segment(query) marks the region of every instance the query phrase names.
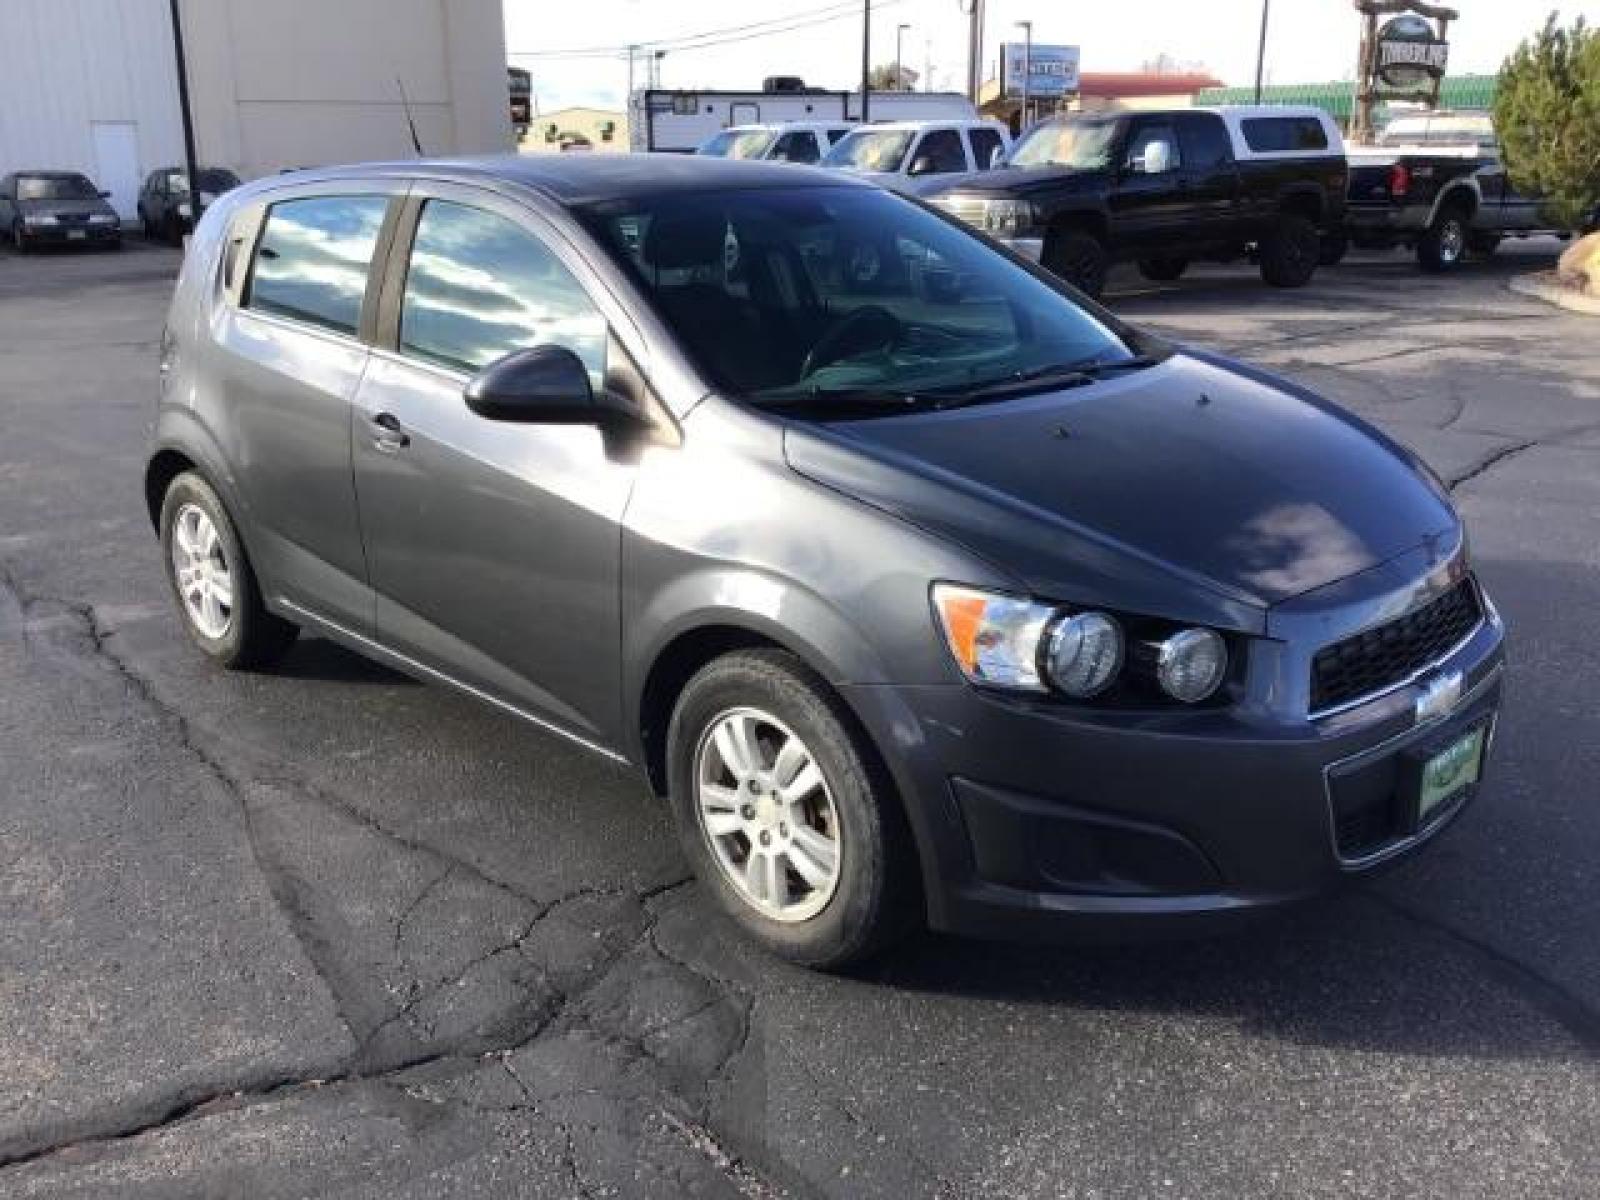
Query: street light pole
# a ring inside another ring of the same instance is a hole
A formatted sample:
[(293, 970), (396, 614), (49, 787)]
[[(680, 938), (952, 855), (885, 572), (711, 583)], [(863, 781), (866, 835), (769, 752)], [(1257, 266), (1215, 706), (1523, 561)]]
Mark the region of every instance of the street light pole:
[(863, 125), (868, 122), (869, 112), (870, 80), (870, 38), (871, 0), (863, 0), (862, 52), (861, 73), (861, 107), (860, 120)]
[(1025, 31), (1025, 41), (1024, 68), (1021, 102), (1021, 118), (1019, 124), (1019, 133), (1027, 127), (1030, 98), (1031, 68), (1031, 38), (1032, 24), (1031, 20), (1022, 20), (1015, 23)]
[(202, 210), (195, 137), (190, 100), (186, 58), (183, 38), (180, 0), (169, 0), (179, 100), (185, 151), (185, 168), (188, 178), (191, 215), (191, 228), (198, 225)]
[(1262, 100), (1264, 62), (1270, 6), (1270, 0), (1262, 0), (1262, 6), (1255, 78), (1254, 95), (1255, 103), (1260, 104)]
[(894, 90), (908, 90), (903, 87), (902, 63), (902, 43), (903, 33), (912, 27), (908, 24), (902, 23), (897, 25), (894, 82)]

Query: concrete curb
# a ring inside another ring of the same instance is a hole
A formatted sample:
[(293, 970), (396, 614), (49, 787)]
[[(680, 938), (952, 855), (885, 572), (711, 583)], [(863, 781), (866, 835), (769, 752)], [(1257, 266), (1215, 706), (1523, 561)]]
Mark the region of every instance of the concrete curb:
[(1588, 294), (1579, 292), (1558, 283), (1552, 271), (1514, 277), (1508, 281), (1508, 287), (1513, 291), (1539, 299), (1569, 310), (1587, 315), (1600, 316), (1600, 294)]

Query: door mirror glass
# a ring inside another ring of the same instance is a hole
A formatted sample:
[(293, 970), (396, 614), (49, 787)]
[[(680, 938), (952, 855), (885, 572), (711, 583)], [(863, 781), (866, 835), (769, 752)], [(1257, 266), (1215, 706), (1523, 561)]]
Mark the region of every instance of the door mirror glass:
[(1172, 165), (1172, 146), (1164, 140), (1154, 140), (1147, 145), (1144, 155), (1144, 171), (1148, 174), (1163, 174), (1170, 170)]
[(908, 174), (912, 176), (918, 176), (933, 173), (936, 169), (934, 161), (929, 155), (919, 154), (913, 160), (908, 169)]
[(474, 413), (494, 421), (559, 424), (599, 424), (602, 418), (585, 365), (578, 355), (564, 346), (547, 343), (515, 351), (491, 363), (470, 380), (464, 392), (467, 405)]
[(996, 146), (990, 154), (989, 163), (990, 170), (1002, 168), (1005, 163), (1005, 151), (1003, 146)]

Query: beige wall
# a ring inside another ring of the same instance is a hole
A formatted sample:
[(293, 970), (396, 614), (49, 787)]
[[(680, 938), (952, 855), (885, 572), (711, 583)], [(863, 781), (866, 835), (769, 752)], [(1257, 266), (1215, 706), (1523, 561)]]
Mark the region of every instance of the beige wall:
[(248, 178), (290, 167), (413, 156), (411, 136), (397, 78), (402, 81), (423, 150), (428, 155), (505, 152), (511, 149), (501, 0), (182, 0), (199, 157), (208, 164), (232, 167)]

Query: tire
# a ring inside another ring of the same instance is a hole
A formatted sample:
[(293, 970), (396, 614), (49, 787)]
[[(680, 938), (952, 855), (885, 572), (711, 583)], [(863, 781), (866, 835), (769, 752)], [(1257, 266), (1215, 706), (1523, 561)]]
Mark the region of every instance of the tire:
[[(160, 515), (160, 536), (165, 572), (186, 631), (201, 651), (225, 669), (240, 670), (266, 666), (282, 657), (298, 636), (298, 627), (268, 612), (262, 601), (259, 586), (233, 523), (215, 490), (196, 472), (179, 474), (167, 488)], [(186, 580), (198, 583), (189, 596), (212, 591), (210, 584), (226, 577), (228, 602), (216, 604), (214, 614), (207, 612), (207, 604), (193, 605), (184, 592), (188, 583), (179, 579), (180, 561), (189, 565)], [(209, 575), (197, 581), (192, 573), (202, 557), (211, 568)], [(203, 534), (207, 527), (216, 534), (214, 540), (195, 541), (195, 533)], [(202, 555), (188, 553), (184, 547), (210, 551)], [(209, 622), (211, 614), (220, 617), (221, 624)]]
[(1043, 266), (1088, 296), (1099, 297), (1104, 290), (1109, 259), (1105, 245), (1092, 233), (1082, 228), (1069, 228), (1053, 232), (1046, 240)]
[(1158, 257), (1139, 260), (1137, 264), (1139, 271), (1143, 277), (1149, 280), (1162, 282), (1176, 280), (1182, 276), (1190, 263), (1186, 258), (1176, 257)]
[(1433, 273), (1448, 272), (1459, 266), (1466, 253), (1468, 232), (1467, 226), (1468, 218), (1467, 211), (1458, 205), (1451, 205), (1440, 212), (1418, 240), (1416, 248), (1417, 261), (1423, 270)]
[(18, 254), (27, 254), (31, 248), (25, 236), (21, 222), (17, 221), (12, 227), (12, 240)]
[(1475, 256), (1486, 258), (1491, 257), (1496, 251), (1502, 240), (1502, 236), (1496, 233), (1484, 232), (1469, 232), (1467, 239), (1467, 249)]
[[(916, 869), (909, 830), (892, 790), (842, 704), (823, 681), (787, 652), (763, 649), (731, 653), (712, 661), (693, 677), (680, 695), (667, 733), (668, 774), (674, 818), (687, 855), (704, 886), (739, 927), (772, 953), (803, 966), (834, 970), (872, 957), (905, 933), (916, 921)], [(779, 771), (803, 791), (783, 796)], [(780, 749), (799, 747), (787, 768)]]
[(1321, 239), (1318, 261), (1318, 266), (1335, 266), (1343, 260), (1350, 247), (1350, 241), (1347, 235), (1341, 233), (1324, 235)]
[(1259, 268), (1263, 280), (1271, 286), (1289, 288), (1304, 286), (1315, 274), (1321, 251), (1321, 238), (1314, 223), (1308, 218), (1297, 213), (1282, 213), (1258, 245)]

